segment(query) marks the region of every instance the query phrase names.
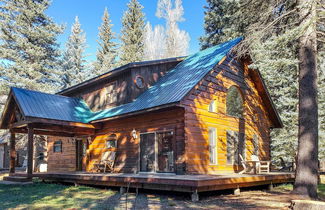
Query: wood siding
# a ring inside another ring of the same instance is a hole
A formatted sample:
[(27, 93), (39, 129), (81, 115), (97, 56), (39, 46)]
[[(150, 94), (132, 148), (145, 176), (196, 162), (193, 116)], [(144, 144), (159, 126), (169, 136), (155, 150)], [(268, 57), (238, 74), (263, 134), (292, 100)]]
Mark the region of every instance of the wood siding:
[[(246, 148), (246, 159), (250, 159), (251, 154), (254, 150), (253, 143), (253, 134), (257, 135), (259, 139), (259, 157), (263, 160), (270, 160), (270, 128), (271, 124), (261, 98), (258, 93), (254, 84), (247, 74), (248, 69), (247, 65), (236, 61), (228, 56), (224, 61), (213, 70), (197, 85), (191, 91), (180, 103), (185, 107), (185, 151), (186, 171), (190, 174), (214, 174), (232, 172), (237, 172), (242, 169), (239, 165), (227, 165), (227, 141), (226, 137), (227, 131), (235, 131), (244, 135), (246, 140), (245, 146)], [(241, 91), (244, 101), (244, 118), (231, 117), (226, 114), (226, 100), (227, 90), (232, 86), (237, 86)], [(209, 143), (208, 128), (216, 128), (217, 138), (217, 164), (210, 166), (209, 159)], [(208, 110), (211, 100), (216, 100), (216, 112), (210, 112)]]
[[(114, 172), (121, 173), (131, 173), (138, 172), (139, 168), (139, 151), (140, 133), (160, 131), (168, 131), (172, 130), (174, 133), (174, 138), (176, 150), (175, 153), (176, 172), (180, 174), (184, 172), (184, 161), (183, 157), (184, 151), (184, 112), (182, 108), (175, 108), (172, 109), (148, 113), (127, 118), (108, 121), (103, 123), (103, 129), (99, 131), (90, 144), (87, 153), (87, 157), (89, 158), (87, 170), (90, 171), (93, 167), (93, 163), (100, 159), (102, 153), (108, 150), (116, 150), (117, 154), (114, 168)], [(105, 144), (107, 136), (112, 134), (117, 134), (117, 149), (107, 149)], [(135, 129), (137, 133), (137, 139), (132, 139), (132, 130)]]
[[(170, 62), (139, 67), (135, 67), (128, 69), (124, 70), (121, 74), (109, 78), (86, 88), (80, 89), (79, 88), (78, 92), (66, 94), (67, 96), (74, 97), (79, 97), (83, 98), (88, 105), (92, 111), (97, 111), (109, 108), (123, 104), (128, 103), (132, 101), (136, 98), (142, 93), (154, 84), (163, 76), (170, 70), (177, 65), (181, 61), (173, 61), (175, 62)], [(115, 102), (111, 103), (106, 102), (111, 100), (107, 98), (107, 90), (110, 85), (114, 85), (114, 91), (116, 91), (116, 98)], [(141, 76), (144, 80), (144, 88), (139, 88), (135, 85), (134, 81), (137, 76)]]
[[(66, 137), (48, 136), (47, 140), (48, 142), (47, 146), (48, 148), (48, 172), (62, 172), (75, 171), (76, 169), (76, 146), (75, 139), (73, 138)], [(62, 152), (54, 152), (53, 150), (54, 142), (61, 140), (62, 142)]]

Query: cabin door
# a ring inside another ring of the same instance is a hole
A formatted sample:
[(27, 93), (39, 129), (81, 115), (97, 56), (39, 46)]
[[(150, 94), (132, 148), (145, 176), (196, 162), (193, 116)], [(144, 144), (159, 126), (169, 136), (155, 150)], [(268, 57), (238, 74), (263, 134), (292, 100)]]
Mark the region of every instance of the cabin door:
[(155, 145), (155, 133), (146, 133), (140, 135), (140, 172), (155, 172), (155, 164), (156, 160)]
[(173, 132), (160, 132), (155, 135), (157, 135), (158, 151), (158, 159), (157, 157), (158, 165), (157, 172), (162, 172), (166, 173), (170, 172), (174, 172), (174, 161), (173, 142)]
[(85, 146), (82, 140), (76, 140), (76, 171), (82, 171), (83, 169), (83, 158), (85, 154), (84, 153), (84, 146)]

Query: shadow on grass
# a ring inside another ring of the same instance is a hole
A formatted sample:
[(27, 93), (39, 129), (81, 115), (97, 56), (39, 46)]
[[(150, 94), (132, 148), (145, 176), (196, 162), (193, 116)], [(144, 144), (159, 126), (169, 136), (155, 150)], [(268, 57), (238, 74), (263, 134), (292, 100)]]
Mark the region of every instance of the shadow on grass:
[(100, 189), (84, 186), (77, 186), (77, 187), (69, 185), (43, 183), (39, 182), (35, 182), (34, 184), (26, 185), (6, 185), (0, 184), (0, 197), (1, 209), (16, 208), (24, 208), (39, 209), (43, 208), (50, 209), (75, 208), (91, 208), (98, 209), (107, 208), (104, 200), (110, 200), (111, 197), (118, 193), (110, 190)]

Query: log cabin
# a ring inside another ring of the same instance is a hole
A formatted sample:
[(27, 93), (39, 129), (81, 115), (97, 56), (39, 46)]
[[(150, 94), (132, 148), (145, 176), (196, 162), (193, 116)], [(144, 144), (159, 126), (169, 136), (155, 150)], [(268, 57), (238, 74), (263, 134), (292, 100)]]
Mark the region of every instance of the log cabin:
[[(241, 169), (240, 156), (248, 160), (252, 154), (256, 155), (262, 160), (270, 160), (270, 131), (274, 128), (282, 128), (282, 123), (259, 71), (249, 67), (251, 60), (237, 58), (233, 50), (243, 38), (237, 38), (186, 57), (131, 63), (120, 67), (54, 94), (40, 92), (12, 87), (0, 122), (0, 129), (11, 129), (11, 161), (15, 160), (15, 133), (27, 133), (29, 141), (29, 154), (33, 154), (33, 135), (46, 135), (48, 143), (47, 160), (47, 174), (56, 174), (79, 172), (91, 172), (103, 153), (107, 151), (117, 151), (113, 172), (117, 174), (167, 174), (182, 177), (182, 175), (217, 175), (238, 173)], [(28, 177), (33, 176), (32, 158), (28, 158)], [(14, 174), (14, 165), (10, 169)]]

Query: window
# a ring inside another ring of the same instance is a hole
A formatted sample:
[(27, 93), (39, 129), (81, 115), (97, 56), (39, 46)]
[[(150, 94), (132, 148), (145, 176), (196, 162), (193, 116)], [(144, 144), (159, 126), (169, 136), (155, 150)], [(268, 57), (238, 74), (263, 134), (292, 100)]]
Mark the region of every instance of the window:
[(210, 164), (217, 164), (217, 145), (216, 141), (217, 143), (216, 129), (214, 128), (209, 128), (209, 154)]
[(59, 141), (55, 141), (54, 144), (53, 148), (53, 152), (62, 152), (62, 142), (60, 139)]
[(258, 156), (259, 154), (259, 146), (258, 137), (255, 133), (253, 136), (253, 145), (254, 149), (253, 154), (254, 155)]
[(117, 138), (116, 134), (112, 134), (110, 135), (109, 135), (106, 141), (106, 148), (117, 148)]
[(239, 133), (235, 131), (227, 131), (227, 164), (240, 164), (240, 161), (241, 159), (239, 155), (241, 155), (244, 160), (245, 160), (245, 136), (243, 133)]
[(145, 87), (145, 83), (143, 77), (142, 77), (138, 75), (138, 77), (137, 75), (134, 81), (136, 85), (139, 89), (141, 89)]
[(214, 100), (212, 100), (209, 105), (209, 112), (216, 112), (216, 101)]
[(243, 114), (243, 99), (241, 94), (238, 88), (234, 86), (231, 86), (228, 90), (228, 91), (226, 99), (226, 106), (227, 110), (226, 111), (228, 115), (235, 117), (241, 118)]
[(108, 104), (116, 103), (117, 101), (117, 93), (116, 86), (117, 88), (116, 82), (112, 82), (114, 83), (111, 83), (105, 88), (106, 90), (105, 103)]
[(40, 152), (38, 158), (39, 161), (43, 161), (45, 157), (43, 152)]

